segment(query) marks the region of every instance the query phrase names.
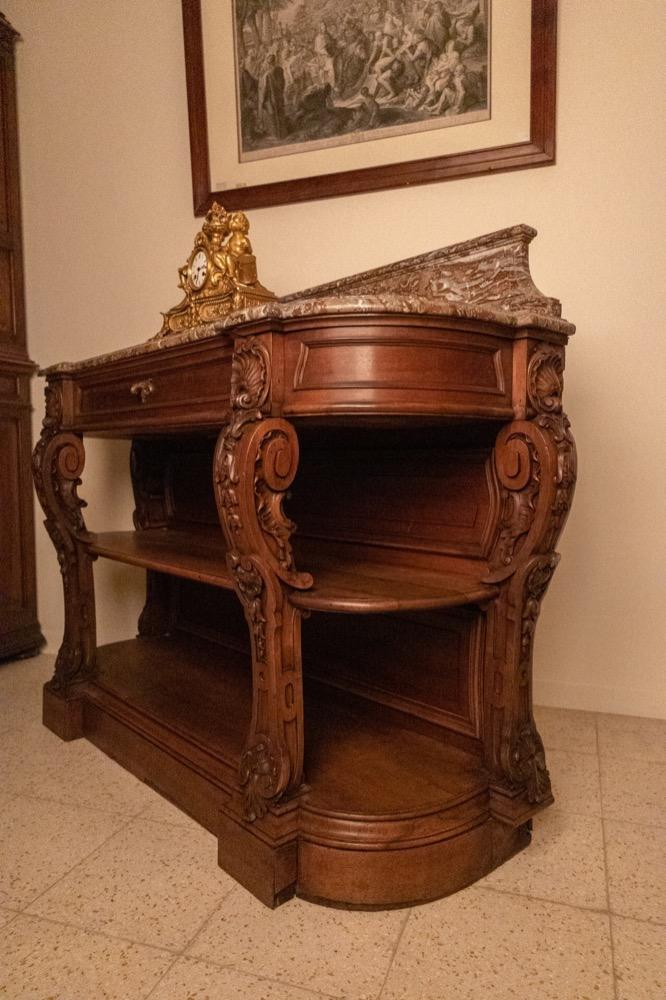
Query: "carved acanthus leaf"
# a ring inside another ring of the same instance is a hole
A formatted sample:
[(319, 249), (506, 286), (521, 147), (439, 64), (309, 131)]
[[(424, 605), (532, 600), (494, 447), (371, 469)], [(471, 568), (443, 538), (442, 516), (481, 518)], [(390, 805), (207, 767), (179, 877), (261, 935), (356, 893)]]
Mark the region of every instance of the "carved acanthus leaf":
[(266, 735), (256, 734), (251, 745), (244, 750), (240, 764), (240, 780), (244, 793), (244, 810), (246, 821), (252, 822), (266, 814), (268, 807), (268, 801), (276, 795), (280, 773), (280, 766), (271, 741)]
[(237, 454), (238, 445), (246, 427), (262, 419), (263, 415), (262, 408), (266, 403), (270, 390), (270, 359), (267, 349), (253, 337), (237, 343), (232, 360), (231, 395), (231, 418), (222, 436), (215, 463), (215, 485), (218, 508), (223, 513), (229, 544), (232, 550), (236, 548), (234, 539), (242, 529), (238, 491), (240, 479)]
[(544, 801), (551, 795), (551, 785), (549, 773), (546, 764), (544, 746), (532, 719), (516, 727), (509, 745), (508, 766), (508, 775), (515, 785), (524, 786), (529, 803), (539, 803)]
[(528, 574), (524, 585), (523, 604), (521, 619), (521, 632), (519, 670), (519, 680), (521, 685), (529, 684), (531, 672), (531, 663), (533, 642), (536, 624), (540, 611), (541, 601), (556, 567), (559, 561), (559, 556), (554, 554), (538, 561)]
[(547, 537), (544, 544), (545, 549), (554, 549), (569, 512), (574, 493), (577, 475), (577, 457), (575, 443), (566, 414), (558, 413), (555, 414), (542, 414), (535, 419), (536, 425), (549, 434), (554, 442), (557, 452), (556, 490), (551, 510), (551, 514)]
[(264, 580), (255, 563), (251, 557), (244, 557), (232, 551), (227, 558), (227, 563), (235, 581), (237, 590), (245, 609), (247, 618), (252, 634), (256, 662), (266, 662), (266, 618), (263, 607)]

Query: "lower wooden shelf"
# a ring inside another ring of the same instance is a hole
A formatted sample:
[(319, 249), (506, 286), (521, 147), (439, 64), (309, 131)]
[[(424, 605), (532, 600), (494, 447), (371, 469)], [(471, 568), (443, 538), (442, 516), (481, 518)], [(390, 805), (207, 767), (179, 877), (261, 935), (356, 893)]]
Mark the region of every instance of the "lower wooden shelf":
[[(297, 797), (272, 809), (264, 819), (250, 824), (241, 819), (238, 767), (251, 711), (251, 667), (247, 657), (200, 638), (177, 634), (167, 638), (140, 638), (99, 648), (97, 676), (79, 687), (76, 707), (45, 690), (45, 724), (67, 738), (83, 735), (218, 836), (220, 864), (270, 906), (294, 894), (336, 905), (371, 907), (406, 905), (452, 892), (482, 876), (529, 841), (527, 829), (503, 829), (490, 816), (488, 778), (480, 757), (449, 744), (443, 731), (441, 739), (401, 726), (379, 706), (359, 697), (339, 707), (334, 694), (319, 684), (305, 685), (305, 784)], [(279, 853), (282, 882), (278, 884), (272, 869), (266, 874), (266, 854)], [(63, 732), (62, 714), (66, 707), (77, 716), (79, 731)]]

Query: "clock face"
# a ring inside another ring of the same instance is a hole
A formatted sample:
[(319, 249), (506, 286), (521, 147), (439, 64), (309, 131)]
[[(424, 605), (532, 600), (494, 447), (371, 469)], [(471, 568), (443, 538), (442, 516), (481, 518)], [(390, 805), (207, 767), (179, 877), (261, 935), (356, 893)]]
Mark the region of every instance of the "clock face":
[(197, 290), (201, 289), (206, 280), (208, 269), (208, 257), (204, 250), (200, 250), (195, 253), (190, 262), (189, 273), (190, 282), (193, 288)]

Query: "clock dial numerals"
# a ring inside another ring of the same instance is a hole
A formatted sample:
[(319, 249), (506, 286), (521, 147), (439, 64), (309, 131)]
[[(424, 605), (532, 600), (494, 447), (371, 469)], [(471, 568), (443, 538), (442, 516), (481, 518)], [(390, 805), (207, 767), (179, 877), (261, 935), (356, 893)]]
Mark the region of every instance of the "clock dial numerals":
[(195, 254), (191, 260), (189, 269), (190, 273), (190, 281), (193, 288), (198, 290), (205, 284), (208, 271), (208, 259), (206, 254), (202, 249)]

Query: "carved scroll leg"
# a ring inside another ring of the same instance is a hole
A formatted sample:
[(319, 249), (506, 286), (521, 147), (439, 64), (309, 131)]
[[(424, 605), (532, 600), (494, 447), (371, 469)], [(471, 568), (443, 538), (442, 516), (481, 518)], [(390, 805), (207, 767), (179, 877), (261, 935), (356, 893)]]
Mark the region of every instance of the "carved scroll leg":
[(302, 780), (303, 754), (303, 712), (300, 644), (300, 616), (285, 597), (280, 581), (255, 558), (229, 554), (228, 563), (244, 606), (251, 637), (253, 669), (253, 700), (250, 730), (240, 763), (240, 779), (244, 792), (245, 819), (252, 821), (265, 815), (269, 804), (298, 789)]
[(576, 477), (576, 452), (567, 417), (561, 411), (557, 389), (560, 384), (554, 377), (547, 380), (548, 396), (530, 395), (537, 415), (533, 421), (517, 421), (500, 431), (495, 448), (495, 469), (502, 503), (496, 543), (487, 580), (502, 584), (502, 593), (497, 600), (491, 623), (491, 662), (487, 677), (488, 689), (492, 692), (491, 731), (488, 735), (489, 762), (497, 778), (493, 791), (493, 813), (507, 822), (517, 825), (553, 799), (544, 748), (534, 721), (532, 706), (532, 648), (541, 602), (560, 557), (553, 551), (569, 510)]
[(219, 513), (229, 545), (228, 563), (250, 630), (253, 671), (253, 703), (250, 730), (240, 764), (240, 780), (244, 793), (244, 815), (250, 822), (265, 815), (269, 806), (301, 787), (303, 771), (303, 704), (300, 634), (300, 614), (289, 602), (289, 586), (304, 588), (312, 585), (312, 577), (295, 572), (289, 538), (295, 526), (282, 514), (282, 497), (295, 476), (298, 458), (298, 443), (292, 426), (280, 419), (268, 419), (230, 425), (220, 437), (215, 458), (215, 487)]
[(546, 764), (544, 747), (534, 721), (532, 703), (532, 661), (534, 636), (542, 599), (559, 560), (558, 554), (534, 557), (513, 579), (508, 599), (515, 610), (513, 632), (510, 638), (511, 658), (515, 665), (516, 682), (512, 717), (502, 742), (502, 763), (504, 772), (515, 786), (524, 788), (528, 801), (532, 804), (542, 804), (552, 799), (550, 779)]
[(38, 497), (46, 515), (45, 526), (56, 549), (63, 582), (65, 610), (64, 636), (56, 660), (54, 676), (45, 686), (44, 701), (44, 723), (64, 739), (72, 739), (82, 735), (81, 703), (78, 699), (77, 685), (88, 678), (94, 670), (96, 645), (94, 596), (92, 560), (85, 547), (86, 529), (81, 510), (85, 503), (76, 495), (85, 458), (81, 437), (74, 434), (58, 432), (49, 424), (47, 403), (47, 420), (33, 455), (33, 471)]

